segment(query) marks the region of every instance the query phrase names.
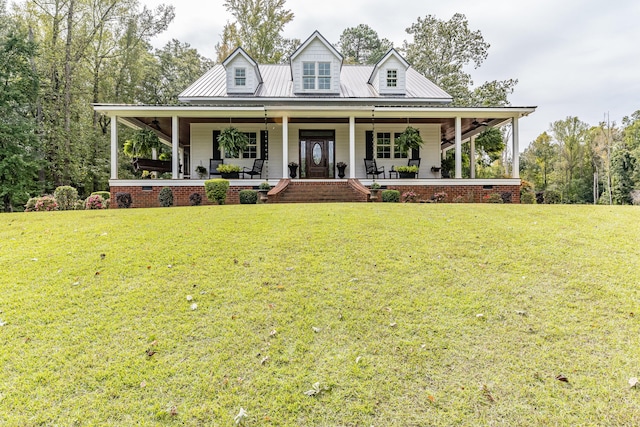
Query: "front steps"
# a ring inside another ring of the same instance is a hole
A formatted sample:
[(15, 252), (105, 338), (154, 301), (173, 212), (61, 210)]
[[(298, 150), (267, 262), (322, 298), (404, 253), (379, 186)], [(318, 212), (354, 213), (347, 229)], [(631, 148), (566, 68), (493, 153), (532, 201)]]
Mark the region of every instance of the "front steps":
[(268, 194), (268, 203), (314, 203), (365, 202), (369, 201), (369, 190), (361, 184), (359, 180), (355, 179), (339, 180), (300, 180), (282, 179)]

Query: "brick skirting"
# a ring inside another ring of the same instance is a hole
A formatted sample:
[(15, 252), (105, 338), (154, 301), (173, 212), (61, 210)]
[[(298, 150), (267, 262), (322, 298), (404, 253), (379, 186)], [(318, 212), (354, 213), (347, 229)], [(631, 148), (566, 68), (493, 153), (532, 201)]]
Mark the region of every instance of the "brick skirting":
[(390, 189), (398, 190), (401, 194), (408, 191), (416, 192), (418, 200), (428, 200), (432, 198), (434, 194), (444, 192), (447, 196), (443, 202), (448, 203), (456, 202), (473, 203), (481, 203), (485, 202), (484, 197), (496, 193), (500, 194), (507, 193), (511, 193), (511, 203), (520, 203), (520, 186), (516, 185), (470, 185), (452, 186), (454, 185), (430, 186), (418, 185), (398, 186), (390, 185), (385, 188)]
[[(117, 208), (116, 198), (116, 193), (121, 192), (130, 193), (132, 198), (132, 208), (138, 208), (161, 207), (158, 198), (160, 192), (165, 186), (117, 186), (111, 187), (111, 196), (112, 202), (109, 208)], [(206, 196), (204, 186), (176, 186), (166, 185), (172, 189), (174, 200), (174, 206), (191, 206), (189, 198), (193, 193), (197, 193), (201, 195), (202, 199), (202, 205), (211, 205)], [(239, 204), (239, 192), (244, 189), (253, 189), (253, 186), (236, 186), (228, 188), (227, 195), (226, 204)]]

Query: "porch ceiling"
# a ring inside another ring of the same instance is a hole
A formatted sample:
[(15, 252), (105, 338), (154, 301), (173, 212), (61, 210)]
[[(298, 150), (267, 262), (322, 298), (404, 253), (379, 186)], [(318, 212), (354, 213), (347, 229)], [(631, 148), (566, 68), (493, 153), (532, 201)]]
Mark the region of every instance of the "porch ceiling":
[[(369, 125), (373, 128), (376, 124), (402, 124), (406, 125), (417, 124), (441, 124), (441, 148), (445, 149), (454, 145), (455, 137), (455, 118), (428, 118), (410, 117), (374, 118), (356, 118), (356, 124), (364, 124)], [(179, 117), (179, 137), (180, 147), (190, 147), (190, 124), (195, 123), (256, 124), (265, 124), (265, 118), (227, 117)], [(119, 118), (135, 127), (144, 127), (154, 130), (166, 143), (170, 144), (172, 139), (171, 117), (144, 117)], [(488, 116), (484, 117), (461, 118), (462, 135), (464, 139), (481, 132), (488, 126), (499, 126), (509, 121), (509, 119)], [(288, 123), (304, 123), (313, 124), (323, 123), (348, 124), (348, 118), (342, 117), (291, 117)], [(280, 117), (267, 117), (266, 122), (270, 124), (283, 122)]]

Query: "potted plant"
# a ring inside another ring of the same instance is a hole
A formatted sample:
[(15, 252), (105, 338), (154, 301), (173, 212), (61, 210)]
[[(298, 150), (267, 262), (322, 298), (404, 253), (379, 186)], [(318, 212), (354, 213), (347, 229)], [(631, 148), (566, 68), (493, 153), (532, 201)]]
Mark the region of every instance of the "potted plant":
[(262, 203), (266, 203), (268, 199), (267, 193), (271, 190), (271, 185), (267, 182), (269, 181), (264, 181), (259, 185), (258, 190), (260, 200)]
[(396, 145), (401, 153), (406, 154), (411, 150), (415, 150), (420, 148), (424, 143), (424, 142), (420, 135), (418, 130), (408, 125), (407, 127), (395, 140)]
[(232, 126), (223, 129), (218, 137), (218, 141), (221, 152), (228, 157), (239, 158), (241, 153), (245, 150), (249, 142), (247, 135), (236, 128)]
[(338, 169), (338, 177), (341, 179), (345, 177), (345, 170), (347, 166), (347, 164), (343, 162), (338, 162), (336, 165)]
[(370, 186), (370, 199), (373, 203), (374, 202), (378, 199), (379, 193), (381, 190), (381, 185), (375, 181), (373, 181), (373, 182)]
[(229, 164), (220, 164), (217, 169), (220, 173), (222, 178), (227, 179), (239, 179), (239, 172), (241, 171), (241, 167), (237, 165)]
[(207, 170), (204, 166), (200, 165), (198, 166), (197, 166), (195, 170), (201, 180), (205, 178), (207, 174)]
[(396, 169), (399, 175), (399, 178), (415, 178), (418, 171), (418, 167), (416, 166), (397, 166)]
[(296, 162), (290, 162), (288, 165), (290, 172), (290, 177), (293, 178), (291, 179), (296, 178), (298, 165)]

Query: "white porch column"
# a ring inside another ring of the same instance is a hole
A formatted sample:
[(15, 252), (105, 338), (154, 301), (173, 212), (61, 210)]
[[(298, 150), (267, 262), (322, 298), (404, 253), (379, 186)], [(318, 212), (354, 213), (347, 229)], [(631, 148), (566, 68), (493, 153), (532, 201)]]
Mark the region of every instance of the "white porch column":
[(519, 124), (518, 117), (513, 117), (512, 120), (512, 178), (520, 178), (519, 171)]
[(470, 177), (471, 179), (475, 179), (476, 168), (475, 149), (475, 141), (476, 137), (475, 135), (470, 138)]
[(289, 177), (288, 170), (289, 172), (288, 165), (289, 162), (288, 157), (288, 117), (283, 115), (282, 120), (282, 157), (283, 161), (282, 170), (282, 177), (285, 178)]
[(355, 117), (350, 115), (349, 120), (349, 169), (350, 167), (349, 174), (349, 178), (353, 179), (356, 178), (355, 169), (356, 171), (355, 164)]
[(117, 116), (111, 116), (111, 175), (111, 179), (118, 179), (118, 144), (117, 121), (118, 120)]
[(173, 116), (172, 119), (172, 179), (179, 179), (179, 120), (177, 116)]
[(461, 138), (462, 140), (461, 131), (461, 117), (455, 117), (455, 178), (458, 179), (462, 178), (462, 167)]

